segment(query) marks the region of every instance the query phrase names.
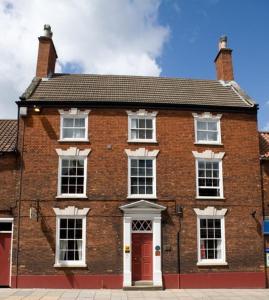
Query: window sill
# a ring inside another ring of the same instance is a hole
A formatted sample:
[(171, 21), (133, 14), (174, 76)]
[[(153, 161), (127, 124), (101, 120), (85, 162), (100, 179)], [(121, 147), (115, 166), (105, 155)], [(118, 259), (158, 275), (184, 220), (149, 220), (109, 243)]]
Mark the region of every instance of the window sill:
[(59, 139), (58, 142), (89, 142), (89, 139)]
[(54, 266), (56, 268), (64, 268), (66, 267), (71, 268), (69, 267), (74, 268), (83, 268), (87, 267), (87, 264), (83, 263), (78, 264), (68, 263), (55, 263)]
[(151, 199), (156, 200), (157, 198), (156, 196), (152, 195), (129, 195), (128, 194), (127, 199)]
[(226, 198), (224, 197), (196, 197), (196, 200), (226, 200)]
[(127, 142), (130, 143), (149, 143), (156, 144), (159, 143), (155, 140), (142, 140), (144, 139), (140, 140), (129, 140), (128, 138)]
[(209, 146), (207, 145), (218, 146), (225, 146), (221, 143), (216, 143), (218, 142), (214, 143), (202, 142), (195, 142), (194, 145), (205, 145)]
[(226, 262), (199, 262), (198, 261), (197, 266), (226, 266), (229, 264)]
[(87, 199), (89, 198), (85, 195), (59, 195), (55, 197), (57, 198), (55, 199), (75, 199), (73, 198), (78, 199)]

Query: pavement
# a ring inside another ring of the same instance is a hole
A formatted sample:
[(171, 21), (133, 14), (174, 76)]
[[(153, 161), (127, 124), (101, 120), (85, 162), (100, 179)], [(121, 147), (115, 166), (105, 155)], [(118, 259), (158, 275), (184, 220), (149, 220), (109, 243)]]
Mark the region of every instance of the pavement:
[(161, 291), (134, 291), (112, 290), (77, 290), (71, 289), (67, 290), (61, 289), (0, 289), (0, 300), (4, 299), (15, 300), (24, 299), (35, 300), (39, 299), (46, 300), (53, 300), (64, 299), (69, 300), (73, 299), (90, 300), (140, 300), (144, 299), (151, 300), (159, 299), (168, 300), (168, 299), (175, 300), (196, 300), (201, 299), (205, 300), (209, 299), (222, 300), (226, 299), (231, 300), (238, 300), (263, 299), (269, 300), (269, 289), (172, 289)]

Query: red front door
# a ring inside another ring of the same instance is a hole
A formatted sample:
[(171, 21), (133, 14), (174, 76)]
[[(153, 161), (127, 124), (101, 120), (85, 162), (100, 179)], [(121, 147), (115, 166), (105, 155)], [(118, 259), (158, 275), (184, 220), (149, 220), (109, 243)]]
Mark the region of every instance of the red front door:
[(11, 241), (11, 234), (9, 233), (0, 233), (0, 286), (9, 286), (10, 282), (10, 259)]
[(133, 281), (144, 280), (152, 280), (152, 234), (150, 233), (133, 233), (132, 236), (132, 279)]

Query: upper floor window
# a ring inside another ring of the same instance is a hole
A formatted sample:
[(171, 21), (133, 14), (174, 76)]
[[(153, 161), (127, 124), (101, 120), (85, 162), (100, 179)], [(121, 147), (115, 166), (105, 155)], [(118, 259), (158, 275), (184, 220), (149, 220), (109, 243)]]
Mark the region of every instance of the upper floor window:
[(76, 108), (71, 108), (69, 111), (59, 110), (60, 116), (61, 114), (60, 131), (60, 141), (88, 141), (88, 115), (90, 111), (89, 110), (81, 111)]
[(139, 149), (135, 151), (125, 150), (128, 156), (128, 198), (156, 198), (156, 157), (159, 151), (158, 150), (148, 151), (144, 148)]
[(156, 118), (157, 112), (152, 112), (150, 113), (145, 110), (140, 110), (136, 112), (128, 111), (127, 110), (128, 118), (128, 142), (156, 142)]
[(197, 198), (223, 198), (223, 188), (222, 167), (222, 159), (225, 153), (221, 152), (217, 154), (210, 151), (212, 150), (207, 150), (202, 153), (195, 152), (194, 150), (193, 153), (196, 159), (196, 194)]
[(227, 209), (223, 209), (219, 210), (213, 207), (208, 207), (202, 210), (196, 208), (194, 209), (197, 215), (197, 227), (198, 235), (197, 233), (198, 241), (197, 240), (198, 248), (198, 261), (197, 265), (226, 265), (225, 238), (224, 221), (224, 217), (226, 213)]
[(220, 120), (222, 115), (221, 114), (213, 115), (210, 113), (204, 113), (200, 115), (193, 113), (194, 120), (195, 124), (194, 129), (195, 127), (195, 143), (202, 144), (221, 144), (221, 137)]
[(86, 267), (86, 254), (85, 256), (86, 248), (86, 216), (90, 208), (79, 209), (73, 206), (70, 206), (64, 209), (54, 208), (54, 213), (55, 211), (57, 217), (56, 222), (56, 244), (55, 263), (54, 267)]
[(57, 196), (62, 198), (67, 197), (82, 197), (86, 197), (87, 173), (87, 157), (91, 149), (80, 150), (76, 148), (72, 147), (67, 150), (56, 149), (59, 156), (58, 186), (58, 191)]

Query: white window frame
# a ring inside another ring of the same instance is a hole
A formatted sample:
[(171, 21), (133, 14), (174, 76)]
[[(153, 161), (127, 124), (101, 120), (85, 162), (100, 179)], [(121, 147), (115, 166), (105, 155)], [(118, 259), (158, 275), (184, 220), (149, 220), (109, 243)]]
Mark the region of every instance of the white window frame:
[[(195, 144), (201, 144), (218, 145), (222, 145), (221, 138), (221, 127), (220, 120), (222, 116), (222, 114), (213, 115), (209, 112), (205, 112), (201, 114), (194, 113), (192, 114), (194, 118), (195, 139)], [(217, 141), (198, 141), (198, 133), (197, 135), (198, 128), (197, 124), (198, 120), (200, 122), (216, 122), (217, 124), (217, 130), (218, 134), (217, 137)]]
[[(73, 206), (69, 206), (64, 209), (54, 208), (53, 209), (56, 215), (56, 241), (55, 258), (55, 262), (54, 267), (87, 267), (86, 260), (86, 217), (90, 209), (88, 208), (79, 209)], [(60, 220), (62, 219), (82, 219), (82, 260), (78, 261), (62, 261), (59, 259), (60, 255), (59, 246), (60, 248)]]
[[(88, 149), (80, 150), (75, 147), (70, 147), (69, 149), (65, 150), (60, 149), (56, 149), (56, 151), (59, 157), (58, 170), (58, 175), (57, 198), (87, 198), (86, 190), (87, 188), (87, 157), (91, 150), (92, 149)], [(62, 194), (61, 191), (61, 180), (62, 164), (62, 160), (64, 159), (79, 159), (84, 161), (84, 188), (83, 186), (84, 193), (78, 194)]]
[[(135, 112), (130, 111), (126, 111), (128, 115), (128, 143), (134, 142), (137, 143), (157, 143), (156, 134), (156, 117), (158, 113), (157, 111), (149, 112), (143, 109), (141, 109)], [(152, 139), (132, 139), (131, 132), (131, 124), (133, 119), (148, 119), (152, 120), (152, 124), (153, 128), (152, 129)]]
[[(58, 110), (60, 114), (60, 137), (59, 141), (61, 141), (66, 142), (64, 141), (79, 142), (77, 141), (85, 142), (89, 141), (88, 136), (88, 116), (90, 112), (90, 110), (86, 110), (82, 111), (77, 109), (78, 108), (71, 108), (71, 109), (67, 111), (60, 109), (62, 110)], [(64, 138), (63, 135), (63, 120), (67, 118), (71, 119), (78, 118), (84, 118), (85, 120), (85, 137), (83, 138)]]
[[(223, 173), (222, 160), (225, 154), (225, 152), (214, 153), (214, 152), (210, 150), (203, 151), (205, 152), (200, 153), (196, 151), (192, 151), (193, 154), (195, 158), (195, 166), (196, 172), (195, 170), (196, 176), (196, 199), (224, 199), (223, 177)], [(219, 162), (219, 181), (220, 196), (200, 196), (199, 193), (199, 174), (199, 170), (198, 165), (199, 161)]]
[[(219, 210), (214, 207), (208, 207), (204, 209), (200, 209), (196, 208), (194, 210), (197, 216), (197, 266), (207, 266), (224, 265), (228, 265), (227, 261), (226, 260), (226, 250), (225, 229), (225, 215), (227, 211), (227, 209), (221, 209)], [(201, 259), (200, 246), (200, 220), (203, 219), (220, 219), (221, 225), (222, 244), (220, 245), (222, 246), (221, 251), (221, 259)]]
[[(157, 199), (156, 177), (156, 158), (159, 152), (159, 150), (155, 150), (149, 151), (144, 148), (140, 148), (134, 151), (127, 149), (125, 151), (128, 157), (128, 194), (127, 198), (130, 199)], [(153, 177), (153, 193), (151, 194), (131, 194), (131, 159), (152, 159)]]

